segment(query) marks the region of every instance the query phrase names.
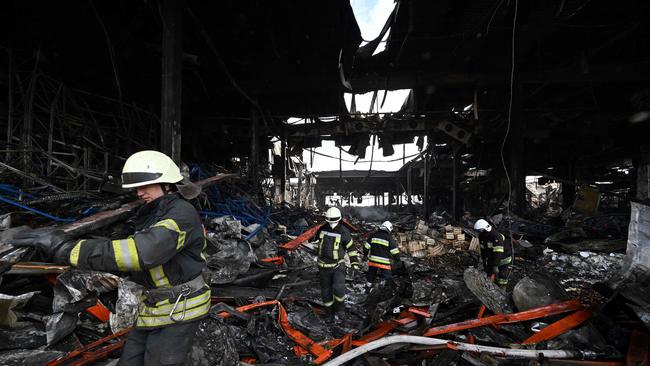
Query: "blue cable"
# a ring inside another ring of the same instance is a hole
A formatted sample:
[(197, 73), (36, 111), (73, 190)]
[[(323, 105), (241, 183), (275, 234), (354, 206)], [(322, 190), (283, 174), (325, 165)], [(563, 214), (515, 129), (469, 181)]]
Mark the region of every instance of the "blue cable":
[(58, 222), (72, 222), (76, 220), (75, 218), (61, 218), (30, 207), (8, 199), (4, 197), (0, 196), (0, 201), (4, 202), (23, 209), (37, 214)]

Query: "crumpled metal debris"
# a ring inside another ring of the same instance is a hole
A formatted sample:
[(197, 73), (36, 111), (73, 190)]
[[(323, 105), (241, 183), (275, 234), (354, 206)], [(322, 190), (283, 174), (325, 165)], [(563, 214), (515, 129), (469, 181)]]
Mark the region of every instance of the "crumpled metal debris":
[(211, 284), (224, 284), (232, 282), (241, 274), (245, 273), (249, 270), (251, 263), (257, 259), (252, 251), (251, 245), (242, 240), (230, 239), (218, 239), (210, 233), (208, 237), (213, 246), (217, 251), (208, 258), (207, 266), (211, 271), (209, 280)]
[(18, 317), (15, 311), (22, 308), (31, 300), (33, 296), (39, 293), (35, 291), (15, 296), (8, 295), (0, 293), (0, 326), (3, 326), (11, 328), (19, 328), (27, 325), (28, 323), (18, 321)]
[(62, 339), (66, 336), (70, 334), (75, 330), (78, 318), (78, 314), (72, 314), (61, 312), (46, 316), (42, 319), (45, 324), (47, 345), (50, 345), (55, 343)]
[(143, 288), (142, 286), (126, 279), (120, 279), (120, 284), (118, 288), (118, 298), (115, 305), (115, 311), (110, 314), (109, 322), (111, 330), (115, 333), (128, 328), (132, 326), (136, 321), (140, 302), (140, 298), (142, 294)]
[(53, 312), (78, 312), (96, 303), (96, 299), (93, 295), (109, 292), (117, 289), (120, 283), (120, 278), (112, 274), (102, 272), (79, 270), (70, 270), (58, 276), (54, 289)]
[(0, 358), (3, 366), (30, 366), (43, 365), (64, 355), (63, 352), (48, 350), (33, 350), (18, 349), (9, 351), (0, 352)]

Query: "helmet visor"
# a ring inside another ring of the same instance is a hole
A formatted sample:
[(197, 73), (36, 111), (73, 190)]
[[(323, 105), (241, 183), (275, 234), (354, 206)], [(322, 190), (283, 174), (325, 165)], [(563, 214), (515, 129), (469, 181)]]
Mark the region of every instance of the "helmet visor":
[(152, 182), (159, 178), (164, 174), (160, 173), (139, 172), (126, 172), (122, 174), (122, 184), (125, 185), (136, 184), (146, 182)]

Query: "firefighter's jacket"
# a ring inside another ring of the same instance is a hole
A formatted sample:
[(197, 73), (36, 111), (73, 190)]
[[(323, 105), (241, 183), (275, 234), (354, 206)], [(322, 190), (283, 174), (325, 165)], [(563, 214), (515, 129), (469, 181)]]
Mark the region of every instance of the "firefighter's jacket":
[(359, 262), (358, 258), (358, 254), (349, 231), (340, 223), (333, 229), (327, 224), (323, 225), (314, 237), (319, 241), (318, 250), (318, 256), (317, 265), (321, 268), (333, 268), (344, 262), (345, 253), (349, 255), (350, 261), (354, 264)]
[(484, 231), (479, 234), (479, 239), (481, 247), (481, 257), (483, 261), (483, 265), (487, 268), (511, 264), (513, 259), (512, 246), (506, 242), (505, 236), (494, 229), (490, 231)]
[[(174, 193), (165, 195), (140, 207), (135, 220), (135, 233), (131, 236), (118, 240), (103, 238), (86, 239), (78, 241), (72, 248), (69, 257), (70, 264), (78, 268), (110, 272), (130, 272), (132, 280), (148, 289), (172, 288), (200, 277), (206, 262), (204, 251), (206, 243), (204, 230), (199, 216), (196, 210), (190, 203)], [(210, 287), (198, 285), (200, 289), (191, 293), (177, 304), (172, 317), (170, 315), (177, 298), (170, 298), (156, 302), (148, 301), (143, 295), (136, 326), (143, 328), (154, 328), (194, 320), (206, 315), (210, 307)]]
[(396, 258), (399, 254), (399, 250), (395, 241), (389, 231), (379, 230), (368, 237), (367, 241), (365, 242), (363, 251), (364, 255), (368, 257), (368, 265), (389, 270), (391, 269), (391, 257)]

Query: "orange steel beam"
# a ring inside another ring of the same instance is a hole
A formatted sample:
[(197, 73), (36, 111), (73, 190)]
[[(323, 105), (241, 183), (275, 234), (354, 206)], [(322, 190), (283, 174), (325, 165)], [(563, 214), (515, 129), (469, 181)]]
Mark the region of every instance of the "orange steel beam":
[(280, 325), (287, 335), (291, 339), (303, 348), (307, 350), (315, 356), (316, 356), (315, 364), (320, 365), (332, 356), (333, 352), (324, 348), (324, 347), (315, 342), (299, 331), (291, 326), (289, 323), (286, 311), (282, 305), (278, 302), (279, 308), (279, 321)]
[(352, 345), (356, 347), (360, 346), (378, 339), (384, 336), (397, 327), (399, 325), (395, 322), (391, 321), (386, 321), (381, 323), (372, 331), (368, 333), (359, 339), (352, 341)]
[[(263, 302), (250, 304), (246, 305), (236, 308), (237, 311), (243, 312), (262, 307), (270, 306), (271, 305), (275, 305), (279, 303), (277, 300), (271, 300)], [(232, 315), (226, 312), (220, 312), (222, 313), (217, 314), (223, 318), (226, 318)]]
[(430, 318), (433, 316), (427, 311), (419, 308), (413, 307), (409, 307), (407, 310), (412, 313), (418, 315), (428, 318)]
[(93, 365), (98, 361), (102, 360), (106, 358), (112, 353), (122, 348), (127, 340), (121, 340), (117, 342), (103, 347), (95, 351), (89, 352), (85, 352), (80, 355), (82, 359), (71, 362), (68, 366), (76, 366)]
[(478, 327), (493, 324), (506, 324), (519, 322), (549, 316), (580, 309), (583, 307), (577, 299), (553, 304), (545, 306), (531, 309), (522, 312), (510, 314), (499, 314), (479, 319), (472, 319), (465, 321), (431, 328), (422, 335), (429, 337)]
[(626, 366), (647, 366), (649, 361), (650, 339), (650, 335), (636, 330), (631, 332), (629, 346), (626, 361)]
[[(51, 361), (46, 364), (46, 366), (54, 366), (63, 365), (67, 363), (67, 361), (71, 360), (79, 356), (83, 357), (83, 354), (111, 340), (122, 336), (127, 334), (132, 328), (128, 328), (103, 338), (89, 344), (76, 349), (66, 354), (66, 355)], [(121, 347), (124, 343), (118, 342), (110, 346), (115, 345), (116, 348), (112, 349), (109, 353)], [(94, 352), (101, 352), (101, 348), (100, 350)], [(120, 346), (118, 347), (118, 343)]]
[(284, 257), (280, 256), (276, 256), (274, 257), (262, 258), (261, 261), (266, 263), (270, 263), (276, 265), (280, 265), (284, 263)]
[(595, 308), (590, 308), (578, 311), (559, 320), (545, 327), (522, 342), (522, 344), (533, 344), (552, 339), (574, 328), (590, 318), (593, 314)]
[(295, 238), (288, 242), (277, 246), (282, 249), (291, 251), (296, 249), (304, 242), (312, 238), (325, 223), (321, 223), (308, 229), (304, 232)]
[(346, 219), (344, 217), (341, 222), (351, 230), (355, 232), (359, 232), (360, 230)]

